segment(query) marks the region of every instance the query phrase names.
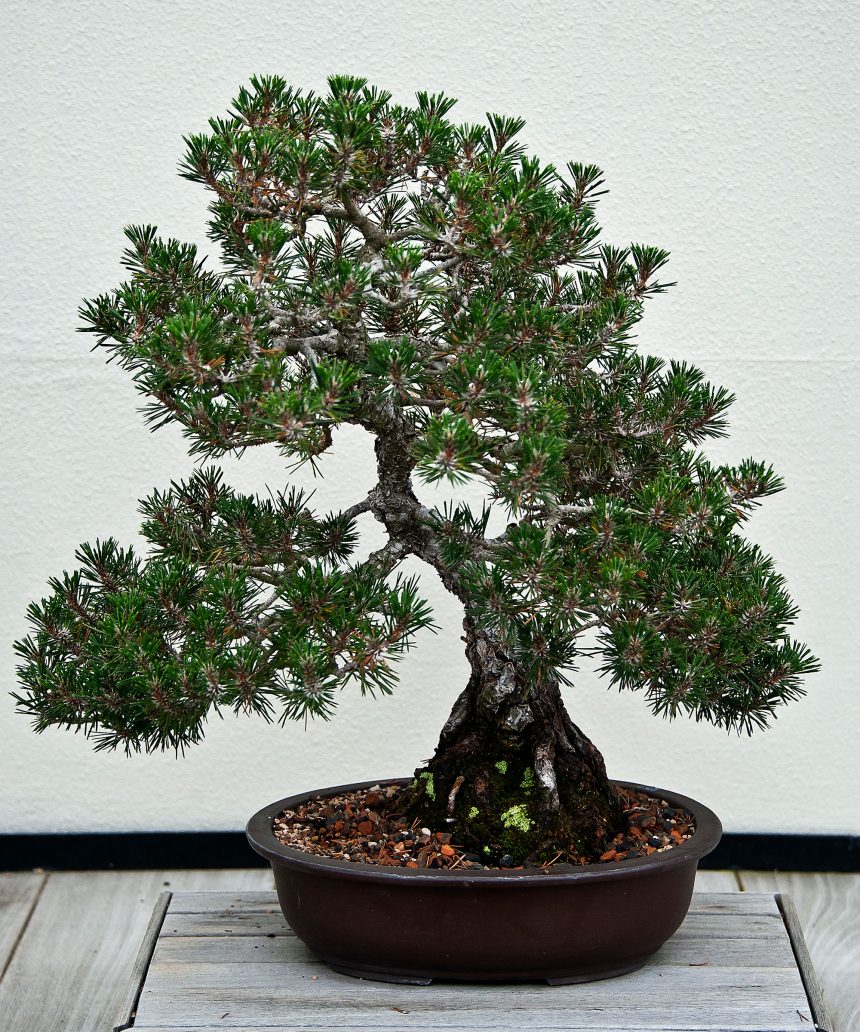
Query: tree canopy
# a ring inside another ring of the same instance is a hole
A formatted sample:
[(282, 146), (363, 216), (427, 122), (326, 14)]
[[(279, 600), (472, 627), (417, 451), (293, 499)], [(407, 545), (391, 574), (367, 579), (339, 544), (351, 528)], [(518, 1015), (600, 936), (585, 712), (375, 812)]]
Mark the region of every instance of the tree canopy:
[[(409, 108), (357, 77), (333, 76), (325, 96), (297, 90), (278, 77), (255, 78), (205, 134), (188, 136), (180, 174), (210, 191), (212, 259), (148, 226), (127, 228), (126, 283), (82, 305), (83, 328), (133, 375), (153, 427), (178, 422), (204, 464), (189, 480), (155, 492), (141, 504), (151, 553), (142, 560), (112, 540), (81, 546), (78, 570), (51, 582), (52, 594), (29, 609), (33, 633), (19, 643), (20, 704), (40, 730), (54, 723), (83, 729), (101, 747), (180, 747), (200, 739), (208, 710), (229, 708), (285, 718), (329, 715), (344, 684), (387, 693), (395, 685), (395, 661), (431, 623), (429, 608), (396, 566), (410, 553), (431, 562), (474, 620), (532, 678), (565, 677), (590, 631), (610, 683), (645, 692), (656, 714), (684, 713), (744, 731), (765, 725), (779, 706), (802, 693), (801, 680), (818, 662), (787, 633), (797, 612), (771, 559), (739, 533), (751, 510), (783, 484), (766, 462), (714, 465), (699, 450), (705, 440), (723, 435), (732, 395), (693, 366), (640, 354), (633, 334), (648, 298), (662, 291), (665, 250), (602, 243), (595, 209), (604, 181), (596, 166), (570, 162), (562, 171), (527, 154), (518, 137), (523, 120), (492, 114), (479, 126), (449, 120), (453, 99), (421, 92)], [(341, 423), (362, 426), (376, 437), (380, 482), (347, 510), (318, 516), (295, 489), (265, 498), (238, 494), (225, 484), (214, 460), (253, 445), (274, 444), (290, 463), (314, 462), (334, 444)], [(480, 512), (462, 501), (439, 510), (422, 506), (413, 492), (413, 475), (424, 482), (481, 480), (490, 500)], [(362, 562), (354, 561), (358, 517), (368, 511), (383, 521), (388, 544)], [(503, 535), (486, 536), (491, 507), (500, 507), (509, 525)]]

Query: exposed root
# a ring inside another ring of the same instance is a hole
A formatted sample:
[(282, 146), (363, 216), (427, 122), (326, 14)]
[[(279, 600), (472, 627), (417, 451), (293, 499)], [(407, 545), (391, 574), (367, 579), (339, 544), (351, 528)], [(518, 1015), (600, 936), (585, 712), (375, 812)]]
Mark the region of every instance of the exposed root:
[[(593, 848), (605, 832), (621, 826), (621, 805), (608, 779), (601, 755), (566, 713), (557, 682), (529, 685), (515, 663), (487, 636), (466, 620), (467, 652), (473, 670), (468, 686), (457, 700), (443, 731), (434, 757), (417, 774), (415, 785), (402, 802), (411, 816), (447, 822), (459, 841), (486, 856), (545, 859), (572, 845), (581, 853)], [(433, 787), (432, 796), (426, 791), (428, 780)]]
[(453, 817), (457, 793), (465, 781), (465, 777), (461, 775), (456, 778), (456, 779), (452, 788), (448, 796), (447, 808), (448, 816)]
[(553, 764), (555, 751), (552, 743), (541, 743), (537, 748), (535, 754), (534, 768), (538, 781), (543, 788), (547, 795), (547, 807), (549, 811), (555, 813), (560, 809), (560, 800), (557, 781)]

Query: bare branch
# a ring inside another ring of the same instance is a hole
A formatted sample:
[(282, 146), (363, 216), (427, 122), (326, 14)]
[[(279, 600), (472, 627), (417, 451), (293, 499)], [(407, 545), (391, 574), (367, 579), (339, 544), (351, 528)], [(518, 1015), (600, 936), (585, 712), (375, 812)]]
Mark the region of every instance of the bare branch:
[(390, 573), (410, 551), (405, 542), (399, 540), (389, 539), (384, 546), (371, 553), (368, 557), (367, 562), (373, 564), (383, 576)]
[(295, 337), (287, 335), (279, 335), (272, 338), (269, 343), (270, 350), (283, 352), (289, 354), (306, 354), (310, 350), (313, 354), (313, 364), (316, 364), (317, 352), (331, 353), (335, 350), (339, 340), (339, 336), (336, 330), (331, 329), (327, 333), (300, 337)]
[(369, 494), (366, 498), (354, 504), (340, 513), (341, 516), (345, 516), (349, 521), (360, 515), (371, 511), (371, 497)]
[(394, 301), (386, 297), (377, 290), (369, 290), (365, 292), (364, 296), (370, 298), (383, 306), (391, 312), (399, 311), (407, 307), (418, 299), (419, 295), (417, 291), (407, 290), (398, 300)]
[(557, 513), (560, 517), (569, 516), (591, 515), (594, 511), (594, 507), (590, 505), (574, 504), (563, 504), (553, 508), (552, 512)]
[(433, 411), (443, 411), (449, 407), (449, 402), (443, 399), (414, 398), (409, 401), (402, 404), (402, 408), (427, 408)]
[(299, 351), (307, 360), (311, 368), (312, 369), (316, 369), (318, 359), (315, 351), (308, 342), (307, 338), (302, 338), (299, 344)]
[(600, 617), (596, 617), (580, 625), (572, 634), (574, 638), (589, 630), (604, 624), (604, 618)]
[(361, 211), (353, 198), (346, 190), (342, 189), (339, 194), (344, 207), (345, 216), (363, 235), (370, 249), (374, 251), (381, 251), (391, 240), (377, 223), (372, 220)]

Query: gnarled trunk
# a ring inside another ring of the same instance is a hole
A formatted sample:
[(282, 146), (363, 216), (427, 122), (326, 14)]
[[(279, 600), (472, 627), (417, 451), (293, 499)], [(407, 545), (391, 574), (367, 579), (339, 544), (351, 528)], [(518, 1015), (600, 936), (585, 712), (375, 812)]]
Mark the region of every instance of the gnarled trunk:
[[(445, 587), (459, 598), (466, 610), (465, 641), (472, 674), (442, 731), (435, 754), (426, 767), (419, 769), (412, 787), (398, 800), (398, 809), (407, 816), (451, 829), (457, 842), (481, 853), (488, 862), (498, 861), (507, 854), (514, 862), (554, 858), (560, 849), (571, 848), (584, 855), (592, 854), (603, 831), (613, 833), (623, 825), (620, 801), (607, 778), (602, 756), (566, 713), (556, 679), (533, 685), (501, 647), (469, 617), (469, 594), (461, 582), (460, 571), (443, 560), (429, 513), (420, 505), (412, 489), (411, 472), (415, 463), (404, 426), (379, 419), (368, 427), (378, 434), (375, 446), (380, 481), (369, 497), (370, 510), (389, 532), (389, 546), (375, 554), (378, 562), (412, 552), (436, 568)], [(393, 410), (386, 417), (396, 423), (397, 413)]]
[(451, 827), (457, 843), (482, 851), (485, 859), (495, 863), (506, 854), (514, 861), (550, 859), (564, 846), (591, 855), (603, 831), (612, 834), (624, 824), (619, 799), (608, 780), (602, 755), (567, 715), (556, 680), (529, 685), (514, 662), (467, 617), (464, 623), (471, 676), (442, 731), (435, 754), (425, 767), (416, 772), (416, 780), (404, 801), (407, 813)]

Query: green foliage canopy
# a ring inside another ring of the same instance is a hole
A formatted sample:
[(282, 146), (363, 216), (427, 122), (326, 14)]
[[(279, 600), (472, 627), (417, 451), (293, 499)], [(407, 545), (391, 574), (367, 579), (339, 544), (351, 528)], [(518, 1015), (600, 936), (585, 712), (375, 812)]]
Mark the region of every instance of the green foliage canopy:
[[(797, 612), (771, 560), (738, 532), (758, 501), (783, 487), (770, 466), (749, 459), (736, 467), (712, 465), (698, 448), (723, 433), (732, 396), (690, 365), (639, 354), (632, 334), (648, 298), (668, 286), (658, 278), (668, 253), (646, 245), (618, 248), (602, 242), (594, 210), (604, 184), (596, 166), (572, 163), (562, 172), (528, 155), (516, 138), (523, 121), (492, 114), (481, 126), (450, 121), (451, 98), (419, 93), (414, 107), (402, 107), (361, 79), (335, 75), (325, 96), (299, 92), (277, 77), (255, 78), (207, 133), (188, 137), (181, 174), (211, 191), (209, 235), (217, 247), (217, 268), (189, 245), (160, 238), (152, 226), (128, 228), (127, 282), (81, 307), (86, 330), (135, 377), (152, 424), (179, 423), (194, 453), (208, 460), (258, 444), (273, 444), (293, 463), (316, 462), (343, 423), (359, 424), (378, 437), (379, 485), (347, 511), (318, 517), (295, 490), (271, 499), (237, 495), (211, 466), (141, 503), (151, 554), (143, 561), (111, 540), (80, 548), (80, 570), (51, 582), (52, 595), (29, 608), (34, 632), (18, 644), (22, 690), (16, 699), (40, 729), (55, 723), (83, 729), (103, 747), (179, 747), (199, 739), (210, 707), (300, 718), (329, 715), (338, 689), (355, 680), (363, 691), (391, 691), (396, 660), (432, 618), (414, 583), (394, 571), (410, 552), (432, 563), (475, 621), (534, 679), (564, 676), (591, 630), (610, 683), (646, 692), (654, 711), (671, 717), (682, 711), (732, 729), (763, 727), (778, 706), (802, 693), (801, 678), (818, 666), (808, 649), (787, 635)], [(420, 505), (411, 490), (411, 471), (426, 482), (481, 480), (510, 523), (504, 535), (487, 538), (488, 513), (461, 503), (437, 511)], [(369, 510), (387, 526), (389, 543), (363, 563), (352, 561), (357, 517)]]

